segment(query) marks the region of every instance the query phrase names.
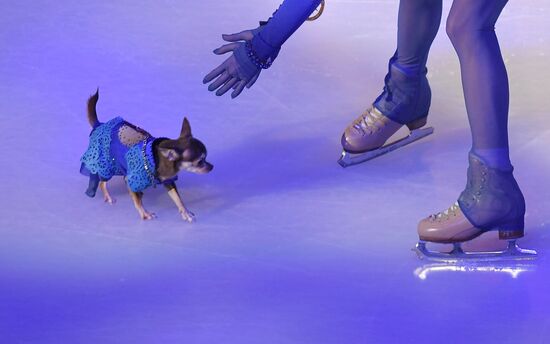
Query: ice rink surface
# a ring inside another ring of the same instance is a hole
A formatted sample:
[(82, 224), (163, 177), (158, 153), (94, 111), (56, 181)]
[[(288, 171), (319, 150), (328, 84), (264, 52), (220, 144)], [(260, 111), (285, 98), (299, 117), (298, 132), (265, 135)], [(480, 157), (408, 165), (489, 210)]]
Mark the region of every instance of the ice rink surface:
[[(389, 56), (394, 52), (398, 1), (327, 0), (327, 9), (321, 20), (306, 24), (284, 47), (273, 68), (264, 72), (256, 85), (235, 100), (210, 94), (201, 82), (204, 75), (224, 60), (211, 51), (222, 43), (220, 35), (255, 27), (259, 19), (266, 19), (279, 4), (277, 0), (190, 1), (19, 1), (0, 3), (0, 181), (0, 343), (550, 343), (550, 155), (550, 68), (550, 0), (511, 1), (496, 26), (511, 80), (510, 138), (513, 165), (527, 200), (527, 235), (519, 244), (539, 251), (540, 259), (532, 265), (489, 265), (473, 268), (433, 266), (419, 260), (411, 250), (417, 240), (416, 225), (419, 219), (453, 204), (465, 184), (470, 137), (456, 56), (442, 26), (431, 51), (428, 67), (434, 97), (429, 121), (436, 131), (429, 138), (362, 165), (346, 169), (337, 165), (342, 130), (379, 95)], [(197, 216), (197, 224), (184, 224), (162, 187), (146, 191), (144, 203), (159, 219), (141, 222), (120, 177), (109, 183), (118, 202), (113, 207), (84, 195), (88, 180), (79, 173), (79, 159), (89, 141), (84, 102), (98, 85), (102, 90), (97, 112), (103, 121), (119, 115), (159, 136), (177, 137), (184, 114), (189, 117), (195, 135), (205, 143), (215, 170), (209, 175), (180, 174), (179, 185), (187, 205)], [(494, 234), (484, 235), (469, 248), (502, 247)], [(445, 1), (444, 18), (451, 1)]]

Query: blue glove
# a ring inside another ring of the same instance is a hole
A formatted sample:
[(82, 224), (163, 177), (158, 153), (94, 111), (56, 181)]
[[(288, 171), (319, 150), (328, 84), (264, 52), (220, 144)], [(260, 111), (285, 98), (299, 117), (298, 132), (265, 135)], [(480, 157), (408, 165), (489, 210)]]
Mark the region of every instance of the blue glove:
[(230, 43), (222, 46), (214, 50), (214, 54), (221, 55), (230, 52), (234, 53), (219, 66), (213, 70), (204, 78), (203, 83), (210, 83), (213, 79), (217, 79), (208, 86), (209, 91), (217, 90), (215, 95), (220, 96), (224, 94), (233, 87), (232, 98), (236, 97), (241, 93), (245, 86), (249, 88), (256, 82), (261, 72), (261, 68), (254, 64), (247, 55), (247, 51), (245, 42), (253, 39), (255, 34), (262, 29), (261, 27), (254, 30), (246, 30), (239, 33), (227, 35), (222, 35), (223, 40)]
[[(234, 53), (219, 66), (213, 70), (204, 78), (203, 83), (209, 83), (216, 78), (207, 88), (211, 91), (217, 90), (216, 95), (221, 96), (233, 87), (232, 98), (237, 97), (245, 87), (250, 88), (257, 80), (261, 72), (261, 63), (270, 62), (262, 67), (267, 68), (276, 58), (284, 42), (307, 20), (310, 15), (320, 4), (322, 0), (285, 0), (265, 25), (253, 30), (247, 30), (231, 35), (221, 35), (224, 40), (231, 43), (222, 46), (213, 51), (216, 55), (220, 55), (230, 52)], [(254, 58), (250, 57), (251, 51)]]

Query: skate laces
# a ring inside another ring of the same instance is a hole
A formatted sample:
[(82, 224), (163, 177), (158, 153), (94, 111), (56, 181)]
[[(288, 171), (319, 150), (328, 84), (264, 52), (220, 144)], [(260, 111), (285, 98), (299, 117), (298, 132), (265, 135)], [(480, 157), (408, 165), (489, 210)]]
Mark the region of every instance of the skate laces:
[(367, 109), (364, 113), (353, 122), (353, 127), (358, 130), (359, 130), (363, 133), (369, 132), (369, 133), (373, 131), (373, 129), (379, 130), (381, 128), (375, 124), (380, 121), (384, 116), (378, 111), (377, 111), (372, 107)]
[(430, 219), (435, 220), (436, 220), (440, 219), (444, 217), (448, 218), (450, 214), (456, 215), (456, 211), (459, 209), (459, 205), (458, 202), (456, 202), (444, 211), (440, 212), (436, 214), (430, 215)]

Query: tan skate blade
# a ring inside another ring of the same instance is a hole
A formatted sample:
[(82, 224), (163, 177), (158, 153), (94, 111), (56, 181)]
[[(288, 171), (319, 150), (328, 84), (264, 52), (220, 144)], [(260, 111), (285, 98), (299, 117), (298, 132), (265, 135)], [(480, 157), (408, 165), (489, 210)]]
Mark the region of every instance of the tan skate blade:
[(344, 151), (341, 156), (338, 162), (343, 168), (347, 167), (368, 161), (380, 156), (388, 153), (412, 143), (432, 134), (434, 131), (434, 127), (429, 127), (411, 131), (409, 135), (377, 149), (363, 153), (355, 154)]

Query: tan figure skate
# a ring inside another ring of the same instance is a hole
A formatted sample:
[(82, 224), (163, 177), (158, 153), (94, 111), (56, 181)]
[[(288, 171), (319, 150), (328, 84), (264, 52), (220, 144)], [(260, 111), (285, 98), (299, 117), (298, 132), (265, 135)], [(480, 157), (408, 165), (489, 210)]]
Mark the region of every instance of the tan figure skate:
[[(488, 261), (495, 260), (520, 260), (533, 259), (538, 255), (535, 251), (522, 249), (517, 246), (516, 240), (524, 236), (525, 199), (513, 175), (513, 168), (506, 170), (501, 170), (488, 166), (481, 158), (470, 152), (466, 187), (457, 201), (445, 211), (425, 218), (418, 224), (419, 243), (414, 247), (420, 258), (425, 258), (447, 262), (462, 260), (466, 259)], [(500, 240), (508, 240), (508, 247), (505, 251), (491, 252), (477, 252), (467, 253), (462, 250), (461, 243), (472, 240), (489, 231), (498, 231)], [(443, 243), (453, 244), (454, 248), (451, 252), (436, 252), (426, 249), (426, 242)]]
[[(516, 240), (524, 236), (524, 229), (511, 230), (494, 228), (499, 231), (499, 239), (504, 240), (508, 240), (508, 245), (507, 249), (503, 251), (485, 252), (466, 252), (462, 249), (461, 244), (474, 239), (487, 231), (474, 226), (463, 213), (457, 201), (445, 211), (428, 217), (420, 221), (418, 228), (419, 241), (414, 249), (420, 258), (450, 263), (462, 260), (474, 260), (483, 261), (504, 260), (508, 259), (517, 260), (528, 260), (536, 258), (537, 254), (536, 251), (524, 249), (518, 247)], [(427, 242), (447, 244), (453, 244), (453, 249), (449, 252), (441, 252), (428, 250), (426, 246)]]
[(433, 127), (423, 128), (427, 122), (427, 117), (423, 117), (405, 125), (412, 131), (405, 137), (388, 144), (385, 144), (387, 140), (397, 132), (403, 125), (392, 120), (381, 113), (376, 107), (372, 106), (347, 127), (341, 139), (343, 150), (342, 154), (338, 162), (342, 167), (346, 167), (364, 162), (385, 154), (414, 142), (433, 133)]

